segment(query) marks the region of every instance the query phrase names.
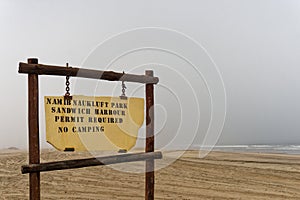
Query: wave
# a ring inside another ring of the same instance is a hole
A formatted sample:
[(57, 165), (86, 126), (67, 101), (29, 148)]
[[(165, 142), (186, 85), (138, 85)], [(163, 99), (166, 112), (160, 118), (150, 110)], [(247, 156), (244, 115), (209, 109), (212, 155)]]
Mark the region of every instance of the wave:
[[(270, 153), (274, 153), (293, 154), (300, 154), (300, 145), (215, 145), (217, 146), (213, 146), (213, 150), (217, 151), (221, 151), (244, 152), (255, 152)], [(195, 149), (193, 150), (200, 149), (200, 148), (204, 150), (210, 148), (207, 146), (194, 145), (189, 149)]]

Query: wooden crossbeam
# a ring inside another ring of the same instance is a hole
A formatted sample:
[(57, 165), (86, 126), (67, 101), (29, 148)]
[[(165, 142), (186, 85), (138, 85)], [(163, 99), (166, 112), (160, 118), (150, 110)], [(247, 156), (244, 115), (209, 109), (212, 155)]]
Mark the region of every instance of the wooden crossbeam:
[(150, 152), (146, 153), (142, 152), (143, 153), (134, 153), (118, 155), (109, 156), (92, 158), (82, 159), (67, 160), (63, 161), (59, 161), (44, 163), (35, 164), (23, 165), (22, 168), (22, 174), (37, 172), (49, 171), (58, 170), (70, 169), (87, 167), (91, 166), (106, 165), (129, 162), (141, 161), (157, 159), (161, 159), (162, 157), (162, 153), (160, 152)]
[(130, 74), (124, 73), (126, 74), (110, 71), (105, 71), (88, 69), (73, 67), (57, 66), (38, 64), (31, 64), (19, 62), (19, 73), (35, 74), (42, 75), (48, 75), (67, 76), (80, 77), (82, 78), (99, 79), (111, 81), (120, 81), (133, 82), (149, 84), (156, 84), (160, 81), (158, 77), (154, 77), (143, 75)]

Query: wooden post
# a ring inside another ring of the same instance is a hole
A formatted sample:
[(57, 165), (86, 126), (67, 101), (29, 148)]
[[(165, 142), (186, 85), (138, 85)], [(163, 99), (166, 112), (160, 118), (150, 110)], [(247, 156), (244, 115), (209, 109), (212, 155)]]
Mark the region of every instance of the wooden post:
[[(146, 144), (145, 151), (148, 152), (153, 152), (154, 150), (154, 91), (153, 84), (146, 84)], [(155, 179), (154, 174), (154, 159), (151, 159), (146, 161), (146, 165), (145, 184), (145, 199), (148, 200), (153, 200), (154, 198), (154, 183)], [(145, 70), (145, 75), (152, 77), (153, 77), (153, 71), (151, 70)]]
[[(29, 134), (29, 164), (39, 164), (40, 162), (40, 158), (39, 137), (39, 98), (38, 89), (39, 91), (38, 84), (38, 74), (28, 74), (28, 116)], [(33, 172), (35, 173), (30, 173), (29, 178), (29, 180), (30, 200), (40, 200), (40, 172)], [(38, 59), (34, 58), (30, 58), (29, 60), (28, 58), (28, 64), (38, 64)]]

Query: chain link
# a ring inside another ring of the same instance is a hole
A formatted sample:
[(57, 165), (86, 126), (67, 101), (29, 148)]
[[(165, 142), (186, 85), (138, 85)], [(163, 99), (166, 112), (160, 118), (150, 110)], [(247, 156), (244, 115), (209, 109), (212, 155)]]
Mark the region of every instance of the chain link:
[[(122, 92), (121, 97), (126, 97), (126, 96), (125, 92), (127, 88), (123, 80), (122, 83)], [(125, 74), (124, 70), (123, 72), (123, 76)]]
[[(67, 76), (66, 77), (66, 91), (65, 96), (70, 96), (70, 91), (69, 93), (70, 89), (69, 84), (70, 86), (69, 78), (71, 77)], [(69, 66), (69, 65), (67, 62), (66, 65), (67, 69)]]

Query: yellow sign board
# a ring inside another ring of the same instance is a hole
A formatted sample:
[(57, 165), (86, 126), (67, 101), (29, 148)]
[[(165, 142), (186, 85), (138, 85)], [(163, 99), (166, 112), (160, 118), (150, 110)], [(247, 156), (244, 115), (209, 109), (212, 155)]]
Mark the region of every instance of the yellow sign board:
[(72, 96), (72, 98), (66, 98), (63, 96), (45, 96), (44, 98), (46, 121), (46, 136), (47, 142), (54, 146), (58, 150), (92, 151), (103, 150), (128, 150), (135, 146), (139, 128), (142, 126), (144, 119), (144, 99), (140, 98), (134, 98), (106, 97), (78, 96)]

